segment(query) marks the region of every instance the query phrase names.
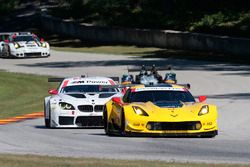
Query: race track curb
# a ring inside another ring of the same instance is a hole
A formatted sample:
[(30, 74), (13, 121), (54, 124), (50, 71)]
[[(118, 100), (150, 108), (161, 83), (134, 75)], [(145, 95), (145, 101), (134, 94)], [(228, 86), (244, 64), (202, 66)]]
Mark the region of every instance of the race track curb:
[(38, 112), (34, 113), (28, 114), (22, 116), (18, 116), (10, 118), (4, 119), (0, 119), (0, 125), (4, 125), (17, 122), (23, 121), (29, 119), (33, 119), (40, 118), (44, 117), (44, 112)]

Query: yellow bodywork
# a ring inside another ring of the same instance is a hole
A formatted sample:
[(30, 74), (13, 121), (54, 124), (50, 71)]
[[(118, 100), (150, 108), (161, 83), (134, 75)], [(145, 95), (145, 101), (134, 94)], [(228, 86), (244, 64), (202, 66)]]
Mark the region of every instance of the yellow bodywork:
[[(139, 102), (127, 104), (122, 103), (116, 103), (111, 100), (106, 104), (107, 118), (107, 123), (114, 125), (111, 127), (121, 127), (123, 122), (122, 121), (122, 117), (124, 117), (124, 132), (128, 133), (149, 134), (158, 134), (187, 135), (191, 134), (196, 135), (213, 133), (212, 137), (216, 135), (218, 130), (217, 121), (217, 107), (214, 105), (203, 103), (183, 103), (183, 106), (178, 108), (162, 108), (155, 105), (152, 102), (140, 103)], [(149, 122), (164, 123), (168, 123), (172, 124), (173, 128), (169, 129), (167, 128), (163, 130), (152, 127)], [(137, 106), (146, 112), (149, 116), (140, 115), (136, 114), (133, 107)], [(199, 115), (200, 110), (204, 106), (208, 106), (208, 113), (203, 115)], [(174, 129), (176, 123), (176, 126), (185, 126), (187, 123), (190, 128), (186, 129), (179, 128), (178, 130)]]

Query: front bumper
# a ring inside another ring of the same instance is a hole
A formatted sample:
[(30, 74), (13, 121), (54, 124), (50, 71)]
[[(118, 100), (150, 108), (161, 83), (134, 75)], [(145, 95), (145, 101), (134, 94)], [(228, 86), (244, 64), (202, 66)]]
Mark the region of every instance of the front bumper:
[(11, 50), (11, 52), (10, 53), (12, 57), (22, 58), (25, 57), (46, 57), (50, 56), (50, 54), (49, 49), (46, 49), (42, 48), (44, 49), (31, 50), (25, 49), (21, 49)]
[(170, 133), (172, 132), (164, 133), (146, 133), (130, 132), (126, 132), (122, 134), (123, 136), (140, 137), (174, 137), (172, 138), (178, 137), (182, 137), (187, 138), (192, 137), (190, 138), (196, 137), (207, 138), (216, 137), (214, 136), (218, 135), (218, 131), (216, 130), (207, 132), (189, 133)]
[(56, 127), (103, 127), (103, 125), (102, 116), (79, 116), (75, 117), (69, 116), (59, 116), (58, 121), (58, 125), (56, 122)]
[(58, 122), (54, 120), (51, 120), (51, 126), (55, 128), (89, 128), (87, 127), (96, 128), (103, 128), (103, 125), (102, 116), (80, 116), (76, 117), (66, 116), (59, 116), (58, 118)]
[(52, 104), (53, 107), (51, 109), (51, 126), (53, 127), (64, 128), (68, 128), (87, 127), (95, 127), (100, 128), (98, 127), (103, 127), (102, 115), (103, 115), (102, 111), (97, 111), (99, 112), (94, 111), (82, 112), (84, 111), (74, 110), (60, 110), (58, 106), (57, 108), (55, 104), (55, 108)]
[(218, 134), (218, 130), (217, 121), (212, 119), (211, 120), (207, 119), (207, 120), (203, 119), (205, 120), (194, 120), (190, 121), (186, 120), (178, 121), (171, 121), (173, 122), (167, 121), (145, 120), (144, 121), (132, 120), (126, 120), (125, 131), (126, 134), (130, 134), (134, 135), (136, 134), (140, 136), (170, 136), (177, 137), (175, 136), (192, 137), (196, 137), (194, 136), (200, 137), (204, 136), (205, 137), (213, 137), (217, 135)]

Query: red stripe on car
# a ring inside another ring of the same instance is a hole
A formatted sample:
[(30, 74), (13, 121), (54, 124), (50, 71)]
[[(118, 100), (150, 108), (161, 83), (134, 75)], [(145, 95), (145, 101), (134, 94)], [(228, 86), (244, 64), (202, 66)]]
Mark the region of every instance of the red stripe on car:
[(65, 80), (62, 86), (62, 88), (65, 88), (68, 84), (69, 80)]
[(109, 80), (110, 84), (112, 85), (116, 85), (116, 84), (113, 80)]

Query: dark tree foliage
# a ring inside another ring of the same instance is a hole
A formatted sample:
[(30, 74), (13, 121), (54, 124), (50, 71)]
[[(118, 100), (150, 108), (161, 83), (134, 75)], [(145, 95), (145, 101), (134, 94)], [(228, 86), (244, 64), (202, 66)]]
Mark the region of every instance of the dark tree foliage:
[(0, 0), (0, 17), (1, 17), (8, 14), (10, 11), (14, 9), (15, 5), (15, 4), (19, 3), (19, 0)]
[[(133, 28), (167, 29), (171, 29), (185, 31), (197, 32), (236, 36), (250, 37), (250, 0), (40, 0), (36, 0), (36, 2), (41, 2), (42, 5), (53, 1), (59, 3), (59, 7), (51, 9), (50, 14), (63, 18), (69, 19), (73, 19), (79, 22), (89, 23), (97, 25), (112, 26), (119, 26)], [(26, 0), (0, 0), (0, 18), (11, 13), (14, 8), (22, 3), (29, 3), (32, 1)]]

